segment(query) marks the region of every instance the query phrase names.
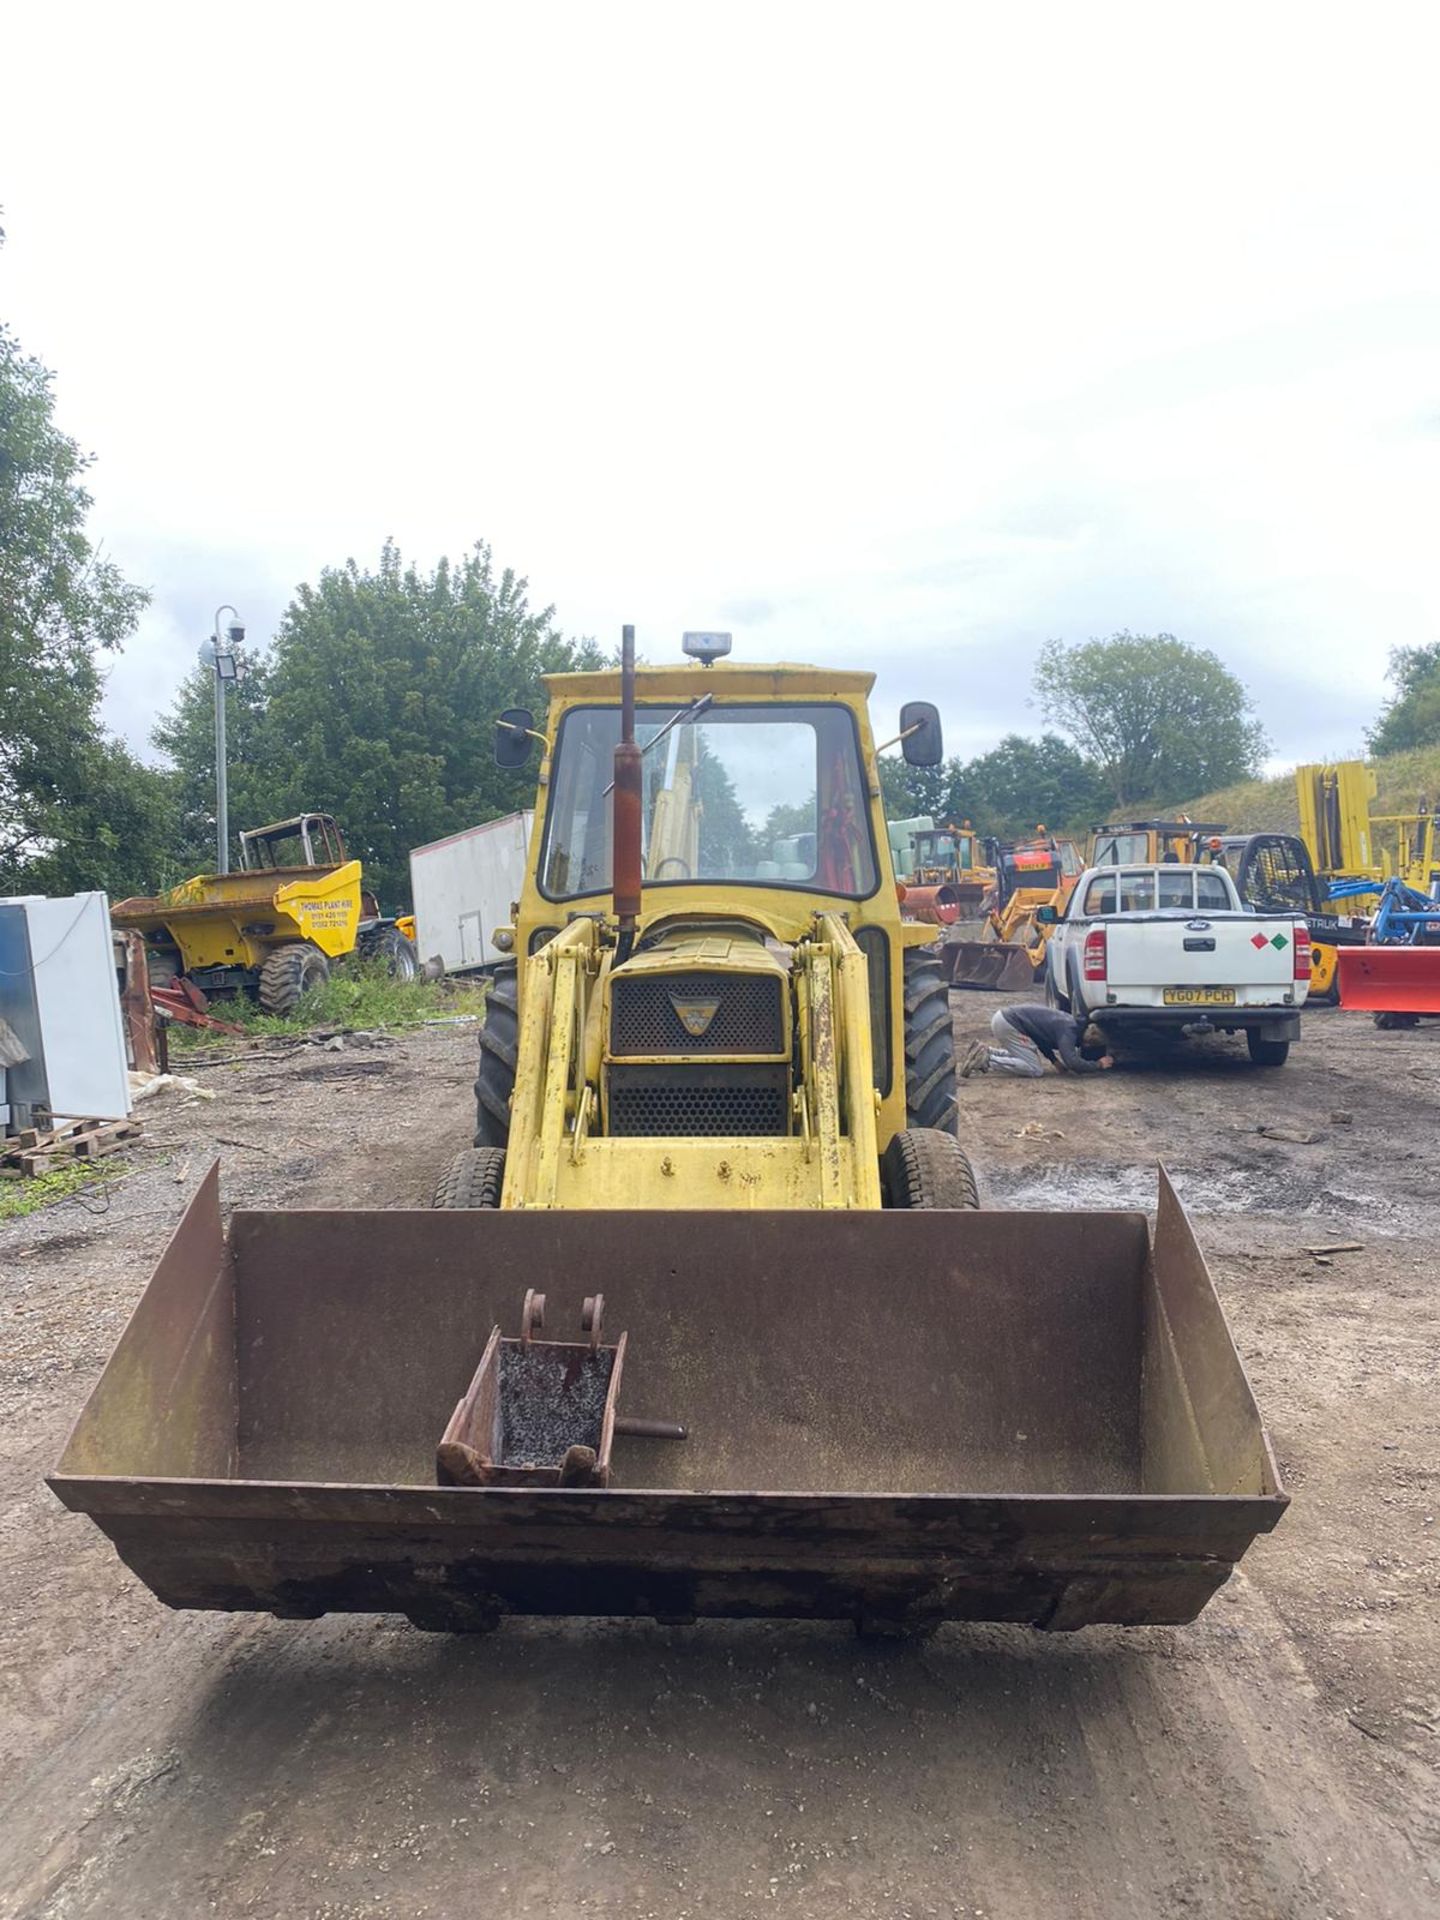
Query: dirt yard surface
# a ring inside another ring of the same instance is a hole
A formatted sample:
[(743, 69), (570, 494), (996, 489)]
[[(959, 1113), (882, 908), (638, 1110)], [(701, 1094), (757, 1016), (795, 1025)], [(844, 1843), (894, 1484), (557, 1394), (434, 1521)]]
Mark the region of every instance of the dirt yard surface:
[[(0, 1915), (194, 1920), (201, 1915), (370, 1920), (386, 1916), (860, 1916), (995, 1920), (1238, 1915), (1250, 1920), (1407, 1920), (1440, 1912), (1440, 1300), (1433, 1246), (1440, 1224), (1440, 1028), (1382, 1035), (1362, 1016), (1317, 1012), (1285, 1070), (1256, 1071), (1226, 1042), (1182, 1063), (1131, 1063), (1105, 1078), (966, 1082), (963, 1121), (992, 1205), (1054, 1208), (1153, 1204), (1155, 1160), (1164, 1158), (1197, 1224), (1295, 1501), (1194, 1627), (1048, 1637), (1028, 1630), (949, 1627), (921, 1646), (869, 1647), (834, 1625), (513, 1622), (486, 1639), (434, 1637), (388, 1617), (294, 1621), (168, 1612), (136, 1583), (89, 1520), (64, 1512), (42, 1481), (197, 1180), (218, 1153), (227, 1205), (403, 1207), (423, 1203), (438, 1169), (468, 1134), (475, 1031), (452, 1026), (199, 1068), (213, 1101), (169, 1095), (146, 1104), (147, 1138), (115, 1185), (0, 1229), (0, 1616)], [(954, 995), (957, 1031), (981, 1033), (998, 1000)], [(1311, 1145), (1265, 1137), (1267, 1124), (1319, 1135)]]

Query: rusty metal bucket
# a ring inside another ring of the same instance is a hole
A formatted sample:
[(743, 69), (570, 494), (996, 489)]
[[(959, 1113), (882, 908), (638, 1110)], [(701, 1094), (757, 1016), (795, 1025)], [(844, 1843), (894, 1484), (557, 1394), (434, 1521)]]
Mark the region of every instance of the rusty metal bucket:
[(1440, 947), (1411, 945), (1368, 945), (1338, 948), (1340, 1003), (1344, 1009), (1419, 1015), (1440, 1015)]
[(949, 985), (958, 988), (997, 991), (1026, 991), (1035, 985), (1035, 961), (1030, 950), (1009, 943), (962, 939), (946, 941), (940, 950)]
[[(313, 1617), (328, 1611), (396, 1611), (429, 1628), (482, 1629), (508, 1613), (849, 1618), (881, 1628), (925, 1628), (945, 1619), (998, 1619), (1050, 1628), (1190, 1621), (1287, 1499), (1207, 1272), (1181, 1208), (1163, 1179), (1153, 1250), (1142, 1214), (1013, 1213), (711, 1214), (678, 1222), (655, 1214), (489, 1211), (236, 1213), (223, 1233), (213, 1169), (155, 1271), (49, 1482), (66, 1506), (94, 1517), (132, 1570), (168, 1605)], [(578, 1325), (583, 1294), (603, 1281), (607, 1334), (627, 1341), (607, 1485), (436, 1485), (436, 1450), (497, 1325), (514, 1325), (518, 1283), (543, 1282), (558, 1324)]]

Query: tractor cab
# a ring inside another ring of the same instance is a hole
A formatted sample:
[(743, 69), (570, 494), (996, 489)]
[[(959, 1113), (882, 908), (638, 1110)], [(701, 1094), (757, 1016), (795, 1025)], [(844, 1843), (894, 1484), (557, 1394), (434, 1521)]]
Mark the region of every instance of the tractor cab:
[(1133, 821), (1096, 827), (1091, 834), (1086, 867), (1149, 865), (1165, 863), (1193, 863), (1200, 858), (1202, 844), (1207, 837), (1223, 834), (1225, 829), (1220, 825), (1190, 821), (1182, 816), (1178, 819)]

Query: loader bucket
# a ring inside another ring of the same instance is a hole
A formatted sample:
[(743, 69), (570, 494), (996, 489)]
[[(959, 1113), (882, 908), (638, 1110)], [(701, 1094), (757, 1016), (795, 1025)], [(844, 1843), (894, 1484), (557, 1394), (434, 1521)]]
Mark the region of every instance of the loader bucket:
[(1338, 948), (1340, 1003), (1344, 1009), (1394, 1013), (1440, 1015), (1440, 947), (1404, 945), (1369, 945)]
[[(315, 1617), (328, 1611), (397, 1612), (426, 1627), (480, 1630), (508, 1614), (847, 1618), (885, 1630), (983, 1618), (1053, 1628), (1190, 1621), (1287, 1502), (1250, 1390), (1185, 1215), (1163, 1179), (1153, 1253), (1144, 1215), (980, 1212), (686, 1215), (684, 1235), (656, 1213), (490, 1211), (237, 1213), (223, 1232), (213, 1169), (170, 1243), (49, 1481), (67, 1507), (92, 1515), (130, 1568), (169, 1606)], [(626, 1339), (608, 1485), (535, 1484), (457, 1485), (436, 1483), (436, 1445), (475, 1402), (466, 1398), (496, 1331), (513, 1340), (526, 1283), (547, 1290), (548, 1325), (575, 1339), (585, 1290), (603, 1283), (606, 1338)]]
[(1035, 984), (1035, 962), (1030, 950), (1007, 943), (975, 940), (947, 941), (940, 949), (950, 985), (957, 988), (997, 991), (1026, 991)]

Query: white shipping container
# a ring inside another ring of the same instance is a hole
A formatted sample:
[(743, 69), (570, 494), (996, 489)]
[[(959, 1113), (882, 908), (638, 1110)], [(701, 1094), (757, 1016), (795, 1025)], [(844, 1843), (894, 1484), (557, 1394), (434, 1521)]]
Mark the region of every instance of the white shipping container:
[(534, 812), (525, 811), (500, 818), (411, 851), (410, 860), (413, 903), (417, 926), (417, 941), (421, 962), (438, 955), (452, 974), (491, 966), (504, 957), (493, 944), (494, 928), (510, 923), (512, 904), (520, 897)]

